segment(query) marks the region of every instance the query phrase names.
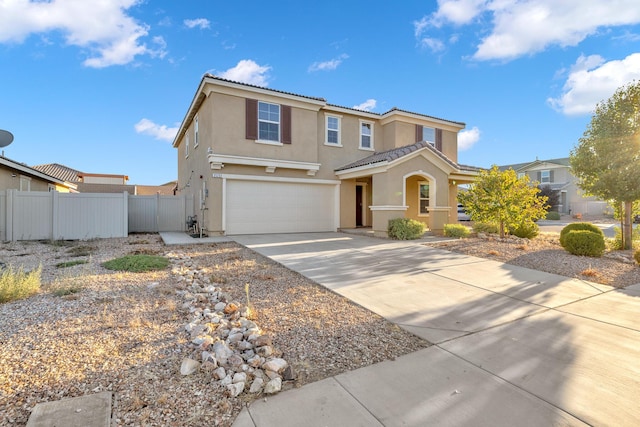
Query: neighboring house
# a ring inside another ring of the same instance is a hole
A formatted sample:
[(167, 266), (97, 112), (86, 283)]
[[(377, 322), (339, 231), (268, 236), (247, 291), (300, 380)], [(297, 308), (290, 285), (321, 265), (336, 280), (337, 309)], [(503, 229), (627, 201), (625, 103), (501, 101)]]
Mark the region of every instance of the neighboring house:
[(22, 191), (42, 191), (77, 192), (76, 185), (63, 179), (52, 176), (30, 167), (22, 163), (17, 162), (0, 155), (0, 190), (5, 190), (10, 189)]
[(564, 158), (545, 160), (536, 160), (532, 162), (500, 166), (500, 170), (513, 169), (520, 177), (527, 175), (531, 181), (537, 182), (542, 186), (548, 186), (559, 193), (559, 205), (552, 208), (563, 214), (574, 214), (603, 215), (608, 209), (608, 203), (593, 197), (586, 197), (582, 195), (582, 191), (577, 187), (577, 180), (571, 171), (568, 157)]
[(77, 186), (78, 192), (85, 193), (121, 193), (125, 191), (133, 195), (153, 195), (157, 194), (166, 195), (171, 195), (175, 186), (175, 182), (166, 184), (159, 186), (142, 186), (127, 184), (128, 179), (128, 175), (88, 173), (79, 171), (57, 163), (37, 165), (33, 168), (48, 174), (73, 183)]
[(377, 235), (386, 235), (389, 219), (404, 217), (423, 221), (433, 232), (441, 232), (445, 223), (457, 222), (457, 184), (473, 181), (478, 169), (457, 164), (458, 151), (457, 136), (465, 124), (393, 108), (381, 114), (328, 104), (326, 100), (226, 80), (207, 74), (202, 79), (173, 142), (178, 151), (178, 193), (193, 193), (200, 225), (210, 233), (233, 234), (335, 231), (363, 226), (371, 227)]

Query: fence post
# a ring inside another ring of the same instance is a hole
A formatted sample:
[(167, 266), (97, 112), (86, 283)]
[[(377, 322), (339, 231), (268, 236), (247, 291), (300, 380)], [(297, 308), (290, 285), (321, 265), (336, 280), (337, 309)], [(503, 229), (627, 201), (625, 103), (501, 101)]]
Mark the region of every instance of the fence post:
[(52, 220), (51, 229), (51, 237), (50, 237), (52, 241), (58, 240), (59, 230), (59, 217), (58, 210), (59, 204), (58, 191), (53, 191), (48, 193), (51, 195), (52, 205), (52, 215), (51, 222)]
[(6, 192), (6, 202), (5, 237), (6, 241), (14, 241), (13, 224), (14, 200), (15, 190), (9, 188)]
[(129, 196), (127, 191), (124, 191), (123, 194), (123, 236), (121, 237), (127, 237), (128, 235), (129, 228), (128, 227), (128, 202)]

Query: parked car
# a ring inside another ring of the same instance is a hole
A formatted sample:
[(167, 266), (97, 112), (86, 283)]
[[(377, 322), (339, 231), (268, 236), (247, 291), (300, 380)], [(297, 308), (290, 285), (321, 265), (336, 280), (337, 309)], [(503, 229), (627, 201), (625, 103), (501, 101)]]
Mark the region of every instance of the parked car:
[(466, 212), (463, 205), (462, 204), (458, 204), (457, 207), (457, 213), (458, 221), (470, 221), (471, 219), (469, 215)]

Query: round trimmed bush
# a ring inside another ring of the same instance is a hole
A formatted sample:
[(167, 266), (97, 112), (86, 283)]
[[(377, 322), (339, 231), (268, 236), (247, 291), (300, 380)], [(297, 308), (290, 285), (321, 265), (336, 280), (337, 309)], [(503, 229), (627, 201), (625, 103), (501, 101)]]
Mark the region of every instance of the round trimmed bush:
[(577, 222), (566, 225), (561, 231), (560, 234), (560, 244), (563, 248), (567, 249), (565, 245), (565, 240), (568, 233), (572, 231), (576, 231), (580, 230), (589, 231), (599, 235), (604, 240), (604, 234), (602, 230), (596, 226), (591, 223), (585, 222)]
[(545, 219), (548, 220), (560, 220), (561, 216), (560, 213), (554, 211), (551, 211), (547, 212)]
[(393, 239), (400, 240), (412, 240), (417, 239), (423, 236), (426, 227), (424, 223), (416, 220), (405, 218), (397, 218), (395, 219), (389, 220), (388, 227), (388, 236)]
[(528, 221), (521, 224), (509, 230), (511, 234), (520, 238), (532, 239), (536, 237), (539, 233), (539, 227), (536, 223), (532, 221)]
[(577, 255), (596, 257), (601, 257), (605, 250), (605, 243), (603, 235), (587, 230), (572, 230), (565, 234), (564, 240), (565, 244), (563, 247), (572, 254)]

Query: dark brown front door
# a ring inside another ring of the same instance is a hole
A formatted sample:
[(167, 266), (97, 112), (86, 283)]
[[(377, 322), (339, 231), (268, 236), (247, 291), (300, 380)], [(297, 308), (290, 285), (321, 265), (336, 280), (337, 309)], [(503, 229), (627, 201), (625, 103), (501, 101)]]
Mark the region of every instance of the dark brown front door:
[(356, 226), (362, 226), (363, 224), (362, 212), (363, 194), (362, 195), (363, 187), (361, 186), (356, 186)]

